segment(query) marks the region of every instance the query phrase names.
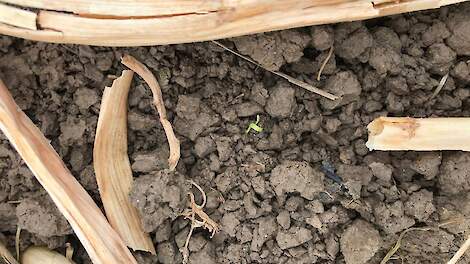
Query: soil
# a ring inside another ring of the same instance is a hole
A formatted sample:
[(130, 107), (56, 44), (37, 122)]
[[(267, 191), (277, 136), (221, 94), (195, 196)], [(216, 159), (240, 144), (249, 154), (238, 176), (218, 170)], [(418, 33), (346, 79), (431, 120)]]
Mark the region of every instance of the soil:
[[(129, 151), (135, 182), (130, 199), (141, 213), (144, 227), (151, 235), (157, 249), (156, 257), (142, 252), (135, 253), (139, 263), (182, 263), (181, 253), (189, 228), (189, 221), (178, 216), (186, 206), (190, 179), (201, 185), (207, 195), (206, 213), (222, 227), (212, 239), (208, 230), (196, 229), (189, 246), (191, 263), (343, 263), (350, 264), (379, 263), (403, 231), (411, 227), (433, 227), (428, 231), (411, 231), (404, 236), (401, 246), (390, 263), (444, 263), (453, 255), (468, 235), (470, 224), (470, 154), (456, 151), (428, 152), (369, 152), (365, 145), (367, 138), (366, 125), (377, 116), (470, 116), (470, 4), (461, 4), (440, 9), (358, 22), (302, 28), (222, 40), (225, 45), (250, 57), (270, 70), (277, 70), (341, 96), (340, 100), (333, 102), (291, 84), (209, 42), (179, 45), (132, 48), (111, 48), (38, 43), (2, 36), (0, 40), (0, 75), (11, 90), (18, 104), (39, 127), (80, 182), (100, 205), (100, 201), (92, 164), (92, 151), (102, 92), (123, 69), (118, 59), (127, 52), (142, 61), (159, 77), (169, 118), (181, 142), (182, 156), (175, 173), (167, 170), (168, 144), (152, 102), (151, 92), (140, 78), (135, 78), (129, 99)], [(22, 250), (31, 245), (44, 245), (62, 252), (67, 241), (76, 249), (74, 259), (78, 264), (91, 262), (65, 220), (15, 151), (2, 134), (0, 149), (0, 236), (13, 249), (17, 225), (22, 229), (20, 246)], [(318, 82), (316, 76), (331, 47), (334, 51)], [(263, 132), (245, 131), (258, 115)], [(437, 96), (430, 98), (443, 76), (449, 73), (449, 78)], [(193, 188), (197, 202), (202, 201), (199, 192)], [(461, 263), (470, 263), (470, 255), (465, 255)]]

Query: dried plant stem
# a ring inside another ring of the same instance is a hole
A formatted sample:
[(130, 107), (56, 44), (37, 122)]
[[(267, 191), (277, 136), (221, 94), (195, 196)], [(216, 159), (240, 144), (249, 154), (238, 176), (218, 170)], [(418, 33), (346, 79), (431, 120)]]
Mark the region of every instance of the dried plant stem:
[(409, 150), (422, 151), (445, 150), (455, 150), (470, 151), (470, 118), (418, 118), (396, 117), (379, 117), (369, 124), (367, 127), (369, 131), (369, 138), (366, 146), (371, 150)]
[(62, 255), (45, 247), (33, 246), (27, 249), (23, 254), (21, 258), (21, 264), (74, 264), (74, 262)]
[(18, 224), (15, 236), (15, 244), (16, 258), (19, 262), (20, 259), (20, 238), (21, 232), (21, 228)]
[(322, 96), (331, 100), (335, 100), (338, 99), (338, 96), (332, 94), (322, 90), (302, 81), (296, 79), (290, 76), (280, 72), (271, 70), (268, 69), (256, 62), (246, 56), (243, 55), (227, 47), (219, 42), (215, 41), (211, 41), (215, 44), (237, 56), (257, 66), (278, 76), (285, 79), (286, 80), (293, 84), (312, 92)]
[(333, 54), (334, 48), (334, 46), (331, 46), (327, 55), (327, 56), (323, 62), (318, 72), (317, 77), (317, 81), (320, 81), (321, 77), (321, 75), (328, 62)]
[(4, 83), (0, 81), (0, 128), (10, 141), (41, 184), (49, 194), (56, 205), (68, 221), (85, 248), (94, 264), (136, 264), (136, 261), (118, 234), (113, 230), (100, 210), (89, 195), (65, 166), (61, 159), (41, 132), (16, 104)]
[(449, 76), (449, 73), (445, 74), (441, 79), (440, 82), (433, 93), (429, 98), (428, 100), (429, 100), (433, 99), (436, 95), (437, 96), (444, 86)]
[(408, 0), (404, 1), (390, 0), (314, 0), (310, 1), (300, 0), (240, 0), (236, 1), (208, 0), (117, 0), (113, 1), (107, 0), (3, 0), (1, 1), (28, 7), (39, 8), (37, 18), (38, 30), (16, 27), (0, 22), (0, 33), (35, 40), (62, 43), (113, 46), (130, 46), (159, 45), (203, 41), (298, 27), (367, 19), (395, 14), (435, 8), (469, 0)]
[(17, 27), (24, 28), (32, 30), (36, 30), (37, 28), (36, 21), (37, 17), (36, 13), (29, 11), (17, 8), (0, 3), (0, 22), (11, 25)]
[(133, 72), (128, 70), (124, 70), (121, 77), (114, 80), (112, 87), (106, 87), (104, 91), (98, 121), (93, 152), (93, 162), (100, 193), (107, 217), (111, 225), (117, 232), (128, 246), (135, 250), (141, 250), (150, 252), (155, 255), (155, 249), (150, 236), (143, 229), (140, 216), (136, 208), (127, 200), (132, 187), (133, 178), (127, 151), (127, 108), (128, 94), (130, 89), (133, 76)]
[(390, 249), (386, 255), (382, 260), (380, 263), (381, 264), (386, 264), (391, 258), (398, 250), (401, 246), (401, 245), (403, 238), (408, 232), (413, 231), (427, 231), (431, 230), (431, 227), (417, 228), (413, 227), (405, 230), (400, 234), (398, 239), (394, 246)]
[(130, 55), (126, 55), (122, 58), (121, 62), (130, 69), (137, 73), (149, 86), (153, 94), (154, 99), (154, 103), (156, 107), (159, 114), (159, 118), (162, 125), (166, 134), (169, 143), (170, 151), (170, 155), (168, 160), (169, 164), (169, 169), (173, 171), (176, 167), (180, 157), (180, 142), (176, 137), (170, 122), (168, 121), (165, 106), (163, 100), (162, 92), (157, 80), (150, 70), (143, 64)]
[(15, 259), (11, 253), (3, 243), (4, 242), (0, 241), (0, 260), (2, 260), (8, 264), (19, 264), (17, 260)]
[(185, 219), (189, 219), (191, 222), (190, 230), (187, 236), (184, 247), (180, 250), (182, 254), (183, 258), (183, 264), (188, 263), (189, 259), (189, 243), (192, 235), (195, 228), (202, 227), (206, 229), (212, 233), (211, 238), (213, 237), (215, 233), (219, 232), (220, 228), (218, 224), (209, 217), (203, 210), (206, 204), (207, 199), (206, 194), (202, 188), (197, 184), (193, 181), (188, 181), (199, 190), (202, 196), (203, 200), (201, 205), (199, 205), (195, 202), (195, 198), (193, 193), (189, 192), (188, 195), (190, 199), (190, 208), (185, 210), (182, 214)]
[(470, 236), (468, 236), (466, 240), (459, 249), (454, 255), (447, 263), (448, 264), (456, 264), (462, 256), (463, 256), (470, 246)]

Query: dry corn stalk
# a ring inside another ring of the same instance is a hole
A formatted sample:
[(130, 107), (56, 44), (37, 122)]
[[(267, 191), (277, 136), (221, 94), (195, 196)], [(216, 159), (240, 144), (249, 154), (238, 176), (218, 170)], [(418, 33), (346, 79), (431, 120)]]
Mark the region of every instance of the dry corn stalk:
[(297, 27), (366, 19), (420, 10), (435, 8), (469, 0), (314, 0), (310, 1), (298, 0), (241, 0), (237, 1), (209, 0), (177, 0), (173, 1), (163, 0), (121, 0), (117, 1), (101, 0), (0, 0), (10, 4), (39, 9), (35, 21), (38, 26), (37, 30), (22, 27), (10, 26), (18, 24), (17, 18), (12, 17), (0, 24), (0, 33), (40, 41), (111, 46), (136, 46), (192, 42), (210, 40)]
[(112, 87), (106, 87), (103, 95), (97, 127), (93, 153), (93, 160), (98, 186), (107, 217), (111, 225), (117, 232), (128, 246), (135, 250), (141, 250), (150, 252), (155, 255), (155, 249), (151, 239), (148, 234), (143, 231), (141, 220), (138, 211), (129, 201), (128, 197), (132, 187), (133, 178), (127, 151), (127, 100), (133, 76), (133, 72), (128, 70), (124, 70), (121, 76), (114, 81)]
[(25, 251), (21, 257), (21, 264), (75, 264), (71, 261), (64, 256), (60, 254), (45, 247), (32, 246)]
[(4, 4), (0, 4), (0, 22), (10, 24), (13, 26), (33, 30), (37, 30), (36, 19), (37, 15), (33, 12), (12, 7)]
[(106, 264), (110, 263), (129, 264), (137, 263), (133, 256), (117, 233), (113, 230), (100, 210), (88, 194), (65, 166), (61, 159), (41, 132), (16, 104), (4, 83), (0, 79), (0, 128), (10, 141), (41, 184), (49, 194), (58, 208), (69, 222), (78, 237), (92, 260), (96, 264)]
[(180, 142), (176, 137), (170, 122), (168, 121), (165, 107), (161, 90), (157, 80), (150, 70), (143, 64), (138, 61), (133, 57), (129, 55), (125, 55), (120, 62), (135, 72), (147, 83), (151, 90), (153, 95), (155, 105), (159, 114), (159, 118), (161, 123), (163, 127), (169, 143), (170, 153), (168, 161), (170, 170), (174, 170), (176, 167), (180, 157)]
[(419, 118), (397, 117), (379, 117), (369, 124), (367, 127), (369, 131), (369, 138), (366, 146), (371, 150), (410, 150), (421, 151), (444, 150), (455, 150), (470, 151), (469, 137), (470, 133), (470, 118)]

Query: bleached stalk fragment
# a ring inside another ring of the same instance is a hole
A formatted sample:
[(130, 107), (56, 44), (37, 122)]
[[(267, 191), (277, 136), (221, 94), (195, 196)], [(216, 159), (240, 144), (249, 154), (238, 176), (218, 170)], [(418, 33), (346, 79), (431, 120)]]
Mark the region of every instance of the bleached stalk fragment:
[(366, 146), (371, 150), (409, 150), (422, 151), (445, 150), (455, 150), (470, 151), (470, 118), (419, 118), (397, 117), (379, 117), (370, 123), (367, 127), (369, 131), (369, 138)]
[(27, 249), (23, 254), (21, 258), (21, 264), (75, 264), (71, 261), (64, 256), (60, 254), (45, 247), (32, 246)]
[(48, 193), (60, 211), (69, 222), (94, 264), (136, 264), (137, 262), (118, 234), (112, 228), (100, 210), (89, 195), (65, 166), (61, 159), (41, 132), (17, 105), (4, 83), (0, 80), (0, 128), (18, 152), (43, 187)]
[(19, 264), (16, 259), (15, 259), (11, 253), (3, 243), (4, 242), (0, 241), (0, 264), (3, 261), (8, 264)]
[(111, 225), (117, 232), (128, 246), (135, 250), (141, 250), (150, 252), (155, 254), (155, 249), (151, 239), (148, 234), (144, 232), (139, 214), (136, 208), (132, 205), (128, 199), (129, 193), (132, 187), (133, 178), (127, 151), (127, 108), (128, 96), (133, 76), (133, 71), (125, 70), (120, 77), (114, 81), (112, 87), (106, 87), (104, 91), (101, 106), (96, 133), (93, 154), (94, 167), (101, 197), (106, 213), (106, 215)]
[(180, 142), (176, 137), (171, 124), (168, 120), (161, 90), (157, 80), (150, 70), (143, 64), (130, 55), (124, 55), (120, 62), (138, 74), (149, 86), (153, 94), (154, 99), (154, 103), (156, 107), (159, 114), (159, 118), (162, 125), (166, 134), (169, 143), (170, 151), (170, 155), (168, 160), (169, 164), (169, 169), (173, 171), (176, 167), (180, 157)]

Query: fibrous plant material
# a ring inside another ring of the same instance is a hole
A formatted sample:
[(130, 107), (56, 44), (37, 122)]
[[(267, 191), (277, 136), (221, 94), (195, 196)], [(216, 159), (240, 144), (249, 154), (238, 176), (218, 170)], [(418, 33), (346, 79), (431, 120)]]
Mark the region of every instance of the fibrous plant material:
[(113, 230), (100, 210), (89, 195), (65, 166), (61, 159), (41, 132), (17, 105), (5, 85), (0, 80), (0, 128), (18, 152), (40, 183), (48, 193), (60, 211), (68, 221), (90, 257), (94, 264), (106, 264), (110, 263), (123, 264), (136, 264), (136, 261), (119, 235)]
[(183, 264), (188, 263), (189, 259), (189, 250), (188, 246), (193, 232), (195, 228), (202, 227), (208, 230), (211, 234), (211, 238), (220, 230), (219, 225), (208, 216), (203, 210), (206, 204), (207, 199), (204, 190), (197, 184), (193, 181), (189, 182), (196, 187), (200, 191), (203, 200), (201, 205), (199, 205), (195, 202), (195, 198), (193, 193), (188, 193), (190, 200), (190, 208), (185, 210), (182, 215), (186, 219), (190, 219), (191, 221), (190, 230), (187, 236), (184, 247), (180, 250), (183, 256)]
[(157, 80), (151, 71), (143, 64), (130, 55), (126, 55), (122, 57), (121, 62), (130, 69), (135, 72), (147, 83), (151, 90), (153, 95), (155, 105), (159, 114), (159, 119), (163, 127), (168, 140), (170, 151), (170, 155), (168, 160), (169, 164), (169, 169), (173, 171), (176, 167), (180, 157), (180, 142), (176, 137), (171, 124), (167, 118), (166, 109), (163, 100), (161, 89)]
[(19, 262), (20, 254), (20, 238), (21, 232), (21, 228), (18, 224), (17, 229), (15, 236), (15, 248), (16, 254), (16, 258)]
[(409, 232), (414, 231), (427, 231), (431, 230), (431, 227), (426, 227), (420, 228), (416, 227), (412, 227), (405, 230), (400, 234), (398, 239), (394, 246), (390, 249), (386, 255), (382, 260), (380, 263), (381, 264), (386, 264), (398, 250), (401, 246), (402, 241), (404, 236)]
[(97, 127), (93, 152), (93, 160), (96, 177), (103, 205), (105, 209), (106, 215), (111, 225), (129, 247), (135, 250), (141, 250), (150, 252), (155, 255), (155, 248), (149, 235), (143, 231), (140, 215), (137, 210), (130, 202), (128, 197), (132, 187), (133, 177), (127, 151), (127, 110), (128, 94), (130, 89), (133, 76), (133, 72), (128, 70), (124, 70), (121, 76), (114, 81), (112, 87), (106, 87), (103, 94)]
[(330, 93), (329, 93), (302, 81), (296, 79), (290, 76), (280, 72), (276, 71), (270, 70), (251, 59), (229, 48), (217, 41), (212, 41), (213, 43), (239, 57), (257, 66), (278, 76), (283, 78), (289, 82), (300, 87), (317, 94), (322, 96), (331, 100), (335, 100), (339, 98), (339, 97)]
[(448, 264), (457, 264), (459, 260), (465, 253), (470, 247), (470, 236), (468, 236), (466, 240), (459, 249), (454, 255), (447, 263)]
[(37, 17), (36, 13), (29, 11), (17, 8), (0, 3), (0, 23), (4, 23), (13, 26), (33, 30), (37, 29), (36, 21)]
[(409, 150), (422, 151), (445, 150), (455, 150), (470, 151), (470, 143), (469, 139), (470, 131), (470, 118), (419, 118), (397, 117), (379, 117), (370, 123), (367, 127), (369, 131), (369, 138), (366, 145), (370, 150)]
[(320, 81), (322, 73), (328, 62), (333, 54), (334, 48), (334, 46), (331, 46), (327, 55), (327, 56), (321, 65), (321, 66), (318, 72), (317, 77), (317, 81)]
[(51, 42), (111, 46), (131, 46), (158, 45), (193, 42), (218, 39), (297, 27), (367, 19), (395, 14), (435, 8), (469, 0), (409, 0), (405, 1), (389, 0), (317, 0), (313, 1), (295, 0), (277, 0), (273, 1), (259, 0), (228, 1), (204, 0), (178, 0), (174, 1), (162, 0), (122, 0), (116, 1), (98, 0), (1, 0), (5, 2), (31, 8), (39, 8), (36, 21), (39, 29), (34, 30), (23, 27), (15, 27), (0, 22), (0, 33), (35, 40)]
[[(466, 1), (464, 0), (440, 0), (432, 1), (426, 0), (394, 1), (370, 1), (338, 0), (333, 3), (329, 0), (320, 0), (313, 3), (309, 1), (257, 1), (179, 1), (169, 4), (161, 0), (136, 2), (128, 0), (110, 2), (105, 0), (95, 1), (85, 0), (73, 1), (47, 0), (40, 1), (32, 0), (4, 0), (5, 2), (55, 11), (40, 10), (37, 21), (41, 30), (11, 27), (5, 24), (0, 25), (0, 33), (32, 39), (52, 42), (118, 46), (167, 44), (200, 41), (310, 25), (357, 20), (438, 7), (449, 4)], [(56, 11), (69, 11), (75, 14), (68, 14)]]
[(428, 100), (430, 100), (432, 99), (439, 94), (439, 93), (444, 86), (449, 76), (449, 73), (445, 74), (441, 79), (440, 82), (431, 96), (430, 96)]
[(73, 262), (57, 252), (51, 250), (45, 247), (32, 246), (27, 249), (21, 256), (21, 264), (75, 264)]
[(4, 242), (0, 241), (0, 262), (1, 264), (3, 260), (6, 264), (19, 264), (17, 260), (15, 259), (11, 253), (6, 247), (3, 243)]

